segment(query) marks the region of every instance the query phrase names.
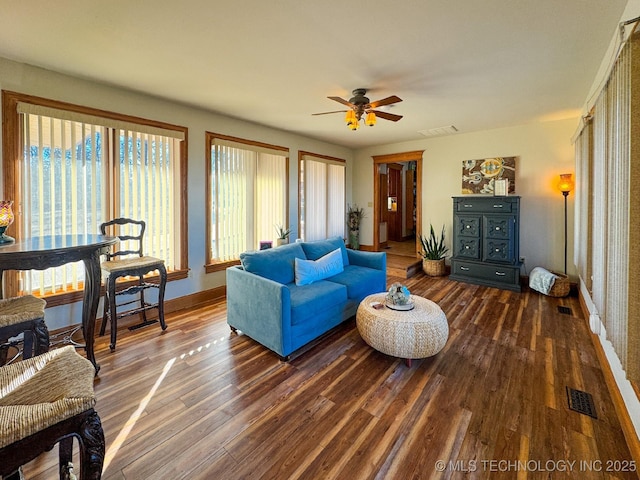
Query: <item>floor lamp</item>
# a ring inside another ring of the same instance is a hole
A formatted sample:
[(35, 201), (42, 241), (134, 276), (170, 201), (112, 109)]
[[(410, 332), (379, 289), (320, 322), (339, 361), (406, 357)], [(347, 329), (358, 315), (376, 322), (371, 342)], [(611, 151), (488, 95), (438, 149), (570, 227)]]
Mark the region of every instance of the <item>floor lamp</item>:
[(560, 180), (558, 184), (558, 188), (562, 193), (564, 197), (564, 274), (567, 275), (567, 198), (574, 186), (574, 183), (572, 179), (572, 174), (569, 173), (565, 174), (560, 174)]

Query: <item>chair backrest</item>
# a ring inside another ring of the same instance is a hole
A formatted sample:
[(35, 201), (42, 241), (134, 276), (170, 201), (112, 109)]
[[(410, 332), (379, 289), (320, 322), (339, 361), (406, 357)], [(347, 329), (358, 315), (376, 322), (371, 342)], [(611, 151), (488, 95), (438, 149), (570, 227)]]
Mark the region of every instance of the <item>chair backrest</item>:
[[(128, 218), (117, 218), (100, 224), (100, 230), (103, 235), (108, 235), (117, 236), (120, 241), (117, 248), (122, 247), (127, 248), (122, 250), (118, 249), (106, 254), (107, 261), (111, 260), (115, 257), (121, 257), (133, 255), (143, 256), (143, 238), (147, 224), (142, 220), (136, 220)], [(131, 249), (133, 244), (135, 249)]]

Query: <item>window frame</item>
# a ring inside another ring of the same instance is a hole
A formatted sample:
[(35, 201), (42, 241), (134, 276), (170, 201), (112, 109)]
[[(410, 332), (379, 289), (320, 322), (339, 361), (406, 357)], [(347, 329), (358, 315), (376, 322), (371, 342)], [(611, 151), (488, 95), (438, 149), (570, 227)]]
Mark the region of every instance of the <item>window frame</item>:
[[(180, 198), (180, 221), (181, 237), (179, 242), (180, 252), (177, 268), (169, 273), (168, 282), (188, 277), (188, 204), (187, 200), (188, 156), (188, 128), (172, 124), (99, 109), (7, 90), (2, 90), (2, 138), (3, 198), (19, 199), (19, 166), (22, 159), (22, 139), (20, 115), (17, 109), (18, 103), (21, 102), (120, 121), (181, 132), (185, 140), (180, 142), (180, 170), (179, 189), (174, 194)], [(55, 306), (82, 301), (84, 284), (80, 282), (77, 290), (45, 295), (48, 306)], [(4, 274), (3, 283), (7, 296), (15, 294), (19, 291), (18, 272), (8, 272)], [(22, 233), (22, 216), (16, 208), (14, 226), (11, 235), (19, 241)]]
[(251, 151), (251, 147), (264, 148), (272, 150), (281, 151), (286, 158), (286, 177), (285, 181), (286, 185), (285, 200), (286, 205), (285, 212), (286, 218), (289, 219), (289, 195), (290, 191), (289, 178), (289, 171), (290, 149), (286, 147), (265, 143), (222, 134), (206, 131), (205, 136), (206, 185), (206, 190), (205, 201), (206, 205), (205, 238), (205, 269), (206, 273), (210, 273), (222, 271), (231, 266), (240, 264), (240, 259), (235, 260), (217, 261), (212, 258), (210, 254), (212, 237), (211, 232), (213, 226), (211, 223), (213, 201), (211, 193), (212, 187), (212, 155), (211, 151), (216, 139), (247, 145)]

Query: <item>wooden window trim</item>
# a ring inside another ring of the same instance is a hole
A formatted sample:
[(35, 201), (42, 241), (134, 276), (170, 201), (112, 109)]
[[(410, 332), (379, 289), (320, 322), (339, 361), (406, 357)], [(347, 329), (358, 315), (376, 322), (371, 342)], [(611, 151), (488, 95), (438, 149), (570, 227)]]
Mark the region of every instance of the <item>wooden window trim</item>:
[[(2, 90), (2, 141), (3, 198), (17, 199), (18, 166), (22, 153), (22, 141), (20, 123), (20, 117), (17, 111), (18, 102), (29, 103), (117, 120), (178, 131), (184, 133), (184, 141), (180, 141), (180, 186), (175, 196), (180, 198), (181, 220), (180, 256), (178, 269), (167, 273), (169, 281), (180, 279), (188, 276), (188, 166), (188, 128), (172, 124), (69, 103), (7, 90)], [(49, 307), (75, 302), (82, 299), (83, 291), (79, 290), (46, 296)], [(8, 271), (4, 273), (3, 284), (6, 292), (18, 292), (18, 272)], [(22, 215), (15, 215), (16, 219), (11, 234), (15, 239), (20, 239)]]
[(239, 259), (224, 261), (216, 261), (210, 257), (210, 248), (212, 239), (211, 232), (212, 227), (210, 219), (211, 219), (213, 200), (211, 196), (211, 160), (212, 162), (211, 149), (212, 145), (215, 139), (230, 141), (246, 145), (271, 149), (281, 151), (286, 155), (286, 184), (287, 186), (285, 198), (286, 206), (286, 218), (289, 218), (289, 162), (290, 148), (279, 146), (222, 134), (206, 131), (205, 136), (206, 187), (205, 197), (205, 202), (206, 206), (205, 211), (206, 218), (205, 225), (205, 273), (212, 273), (222, 271), (231, 266), (240, 264)]

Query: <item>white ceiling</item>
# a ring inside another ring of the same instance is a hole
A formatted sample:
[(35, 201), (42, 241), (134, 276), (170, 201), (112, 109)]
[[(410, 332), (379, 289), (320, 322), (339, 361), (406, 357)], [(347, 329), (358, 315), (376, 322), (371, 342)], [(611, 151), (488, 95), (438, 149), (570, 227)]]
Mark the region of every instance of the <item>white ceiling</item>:
[[(628, 0), (312, 0), (111, 0), (107, 2), (80, 0), (0, 0), (0, 55), (5, 58), (158, 96), (353, 148), (424, 138), (418, 131), (454, 124), (461, 133), (578, 115)], [(397, 123), (380, 120), (375, 127), (349, 131), (341, 114), (315, 116), (311, 113), (343, 109), (327, 95), (350, 99), (353, 88), (368, 88), (371, 101), (395, 94), (404, 100), (387, 110), (405, 117)]]

